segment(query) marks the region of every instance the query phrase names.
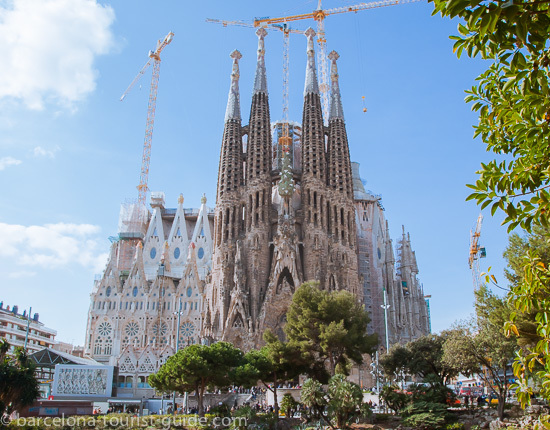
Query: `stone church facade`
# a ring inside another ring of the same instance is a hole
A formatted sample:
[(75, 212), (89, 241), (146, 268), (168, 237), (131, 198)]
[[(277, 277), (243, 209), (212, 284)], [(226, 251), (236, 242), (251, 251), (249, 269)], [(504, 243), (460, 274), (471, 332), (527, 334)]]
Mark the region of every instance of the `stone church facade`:
[(385, 292), (388, 309), (387, 331), (390, 344), (403, 343), (429, 333), (429, 316), (422, 286), (417, 278), (418, 268), (409, 236), (403, 231), (395, 253), (380, 197), (365, 189), (359, 174), (359, 164), (351, 162), (339, 84), (336, 52), (331, 52), (331, 92), (328, 125), (324, 124), (314, 56), (314, 30), (307, 30), (307, 60), (302, 123), (271, 123), (264, 55), (265, 30), (259, 29), (258, 56), (248, 125), (242, 125), (239, 85), (239, 51), (232, 52), (232, 74), (221, 147), (215, 209), (208, 208), (204, 196), (199, 210), (184, 208), (181, 195), (176, 209), (166, 209), (163, 194), (151, 194), (152, 212), (131, 208), (121, 216), (120, 235), (113, 240), (107, 268), (92, 290), (86, 337), (86, 352), (98, 361), (118, 365), (118, 388), (135, 396), (139, 388), (147, 389), (146, 376), (155, 370), (179, 347), (192, 343), (225, 340), (245, 349), (261, 346), (263, 332), (268, 328), (281, 335), (287, 309), (296, 288), (305, 281), (318, 280), (322, 289), (351, 291), (372, 315), (369, 331), (378, 333), (383, 345), (386, 334), (383, 305)]

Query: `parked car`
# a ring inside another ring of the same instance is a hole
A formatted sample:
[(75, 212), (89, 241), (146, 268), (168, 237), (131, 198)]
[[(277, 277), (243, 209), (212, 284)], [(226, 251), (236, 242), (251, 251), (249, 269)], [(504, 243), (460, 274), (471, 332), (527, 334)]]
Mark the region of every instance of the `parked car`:
[(498, 404), (498, 397), (496, 394), (492, 393), (489, 395), (482, 395), (481, 398), (482, 399), (484, 404)]

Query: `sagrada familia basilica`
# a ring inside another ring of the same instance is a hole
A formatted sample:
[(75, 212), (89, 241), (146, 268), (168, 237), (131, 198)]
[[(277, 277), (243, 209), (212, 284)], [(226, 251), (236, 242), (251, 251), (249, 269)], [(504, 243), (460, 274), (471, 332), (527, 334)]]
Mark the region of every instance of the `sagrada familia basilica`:
[(394, 248), (380, 197), (365, 189), (359, 174), (359, 163), (351, 163), (339, 83), (336, 52), (331, 52), (331, 89), (328, 127), (324, 122), (314, 56), (314, 30), (307, 30), (307, 60), (302, 123), (271, 123), (264, 54), (265, 29), (259, 29), (258, 54), (248, 125), (242, 125), (239, 85), (239, 52), (234, 50), (230, 88), (221, 145), (216, 202), (211, 208), (203, 195), (199, 209), (185, 209), (183, 196), (179, 197), (176, 209), (166, 207), (163, 193), (151, 193), (151, 212), (136, 205), (122, 205), (118, 237), (114, 238), (105, 272), (94, 284), (89, 311), (85, 346), (87, 353), (97, 361), (118, 366), (118, 392), (148, 389), (147, 377), (181, 346), (225, 340), (245, 349), (262, 346), (262, 332), (269, 328), (282, 337), (286, 312), (295, 290), (304, 281), (316, 280), (324, 290), (350, 290), (370, 313), (369, 332), (376, 332), (384, 346), (387, 332), (388, 344), (405, 343), (430, 332), (429, 310), (418, 276), (418, 267), (409, 236), (404, 229)]

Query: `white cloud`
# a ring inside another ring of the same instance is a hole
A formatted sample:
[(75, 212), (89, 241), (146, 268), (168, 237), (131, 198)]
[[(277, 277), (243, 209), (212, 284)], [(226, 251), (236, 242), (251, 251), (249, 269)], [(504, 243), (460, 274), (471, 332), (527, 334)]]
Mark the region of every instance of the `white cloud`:
[(13, 224), (0, 223), (0, 256), (14, 259), (16, 264), (31, 267), (54, 268), (77, 265), (99, 272), (104, 269), (108, 254), (101, 252), (99, 232), (100, 227), (88, 224), (68, 224), (64, 223), (28, 226)]
[(16, 279), (28, 277), (32, 277), (36, 275), (37, 274), (36, 272), (23, 270), (24, 271), (17, 271), (8, 273), (8, 278), (12, 279)]
[(0, 171), (4, 170), (7, 167), (14, 165), (18, 165), (22, 163), (22, 161), (9, 156), (4, 157), (0, 158)]
[(10, 0), (0, 2), (0, 46), (2, 46), (2, 67), (0, 67), (0, 98), (11, 97), (22, 101), (31, 109), (43, 109), (44, 100), (53, 100), (60, 104), (69, 106), (82, 99), (95, 88), (98, 73), (93, 66), (96, 56), (108, 53), (113, 45), (113, 37), (110, 27), (114, 20), (114, 10), (109, 6), (102, 6), (95, 0)]
[(55, 154), (60, 150), (59, 146), (56, 145), (53, 149), (49, 150), (45, 149), (40, 146), (35, 147), (33, 151), (34, 156), (37, 157), (47, 157), (52, 159), (55, 158)]

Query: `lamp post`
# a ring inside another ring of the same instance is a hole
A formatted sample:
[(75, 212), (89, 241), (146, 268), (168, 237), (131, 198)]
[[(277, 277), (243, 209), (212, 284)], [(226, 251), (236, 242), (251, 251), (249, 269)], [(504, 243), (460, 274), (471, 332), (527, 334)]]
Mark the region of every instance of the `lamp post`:
[[(161, 301), (160, 303), (160, 298), (163, 293), (164, 278), (165, 272), (165, 267), (163, 259), (161, 259), (161, 263), (159, 265), (158, 272), (158, 276), (161, 277), (159, 296), (158, 306), (157, 307), (157, 312), (159, 313), (159, 317), (161, 311), (160, 307)], [(163, 415), (166, 412), (164, 408), (164, 400), (165, 394), (163, 391), (161, 394), (161, 408)], [(156, 338), (159, 338), (160, 336), (160, 321), (159, 319), (158, 327), (159, 329)], [(155, 345), (157, 341), (157, 340), (158, 339), (155, 339)]]
[(388, 310), (391, 306), (387, 304), (387, 293), (385, 288), (383, 288), (383, 302), (384, 304), (380, 306), (384, 309), (385, 334), (386, 348), (386, 352), (390, 351), (389, 350), (389, 343), (388, 322)]
[[(177, 354), (179, 350), (180, 328), (180, 324), (181, 316), (183, 312), (181, 308), (181, 298), (179, 298), (178, 301), (178, 306), (177, 308), (178, 310), (174, 312), (174, 315), (177, 315), (177, 320), (176, 341), (175, 350), (176, 354)], [(174, 413), (175, 415), (177, 409), (176, 406), (176, 391), (174, 391), (173, 394), (173, 401)]]
[(30, 320), (32, 311), (32, 307), (30, 307), (28, 316), (27, 317), (27, 326), (25, 339), (24, 346), (25, 351), (27, 348), (28, 339), (29, 335), (30, 327)]

